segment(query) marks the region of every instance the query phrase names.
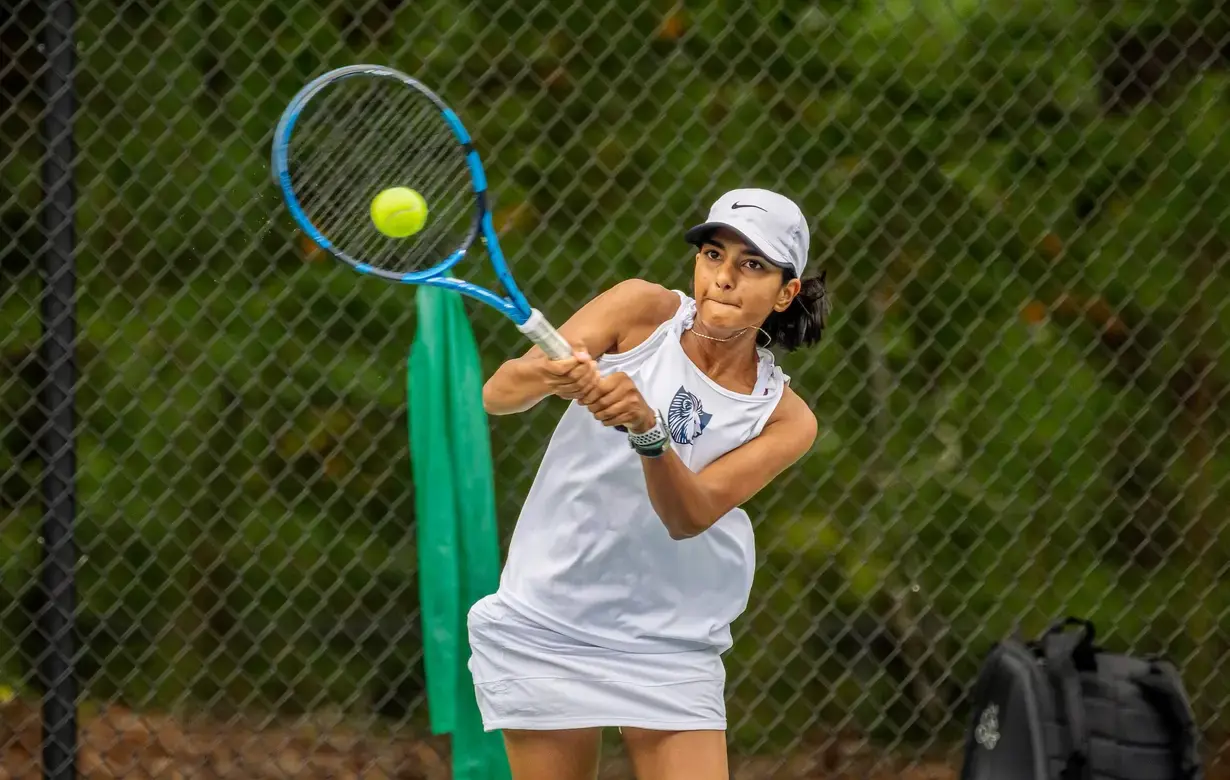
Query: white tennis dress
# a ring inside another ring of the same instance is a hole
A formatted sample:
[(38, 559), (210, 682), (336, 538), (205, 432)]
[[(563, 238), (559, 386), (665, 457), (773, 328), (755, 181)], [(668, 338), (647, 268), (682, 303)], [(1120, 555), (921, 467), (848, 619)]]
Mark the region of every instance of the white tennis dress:
[[(639, 456), (628, 446), (626, 434), (601, 425), (582, 405), (571, 403), (556, 427), (518, 520), (498, 591), (475, 604), (469, 614), (470, 666), (485, 729), (550, 729), (627, 726), (666, 730), (726, 729), (723, 654), (732, 644), (730, 624), (746, 609), (755, 565), (753, 530), (747, 512), (735, 507), (701, 535), (681, 541), (672, 540), (650, 503)], [(761, 350), (757, 385), (750, 395), (721, 388), (691, 362), (679, 341), (695, 316), (695, 302), (680, 292), (681, 305), (675, 315), (636, 348), (599, 359), (601, 373), (627, 372), (651, 406), (664, 413), (675, 452), (694, 472), (761, 433), (788, 380), (767, 350)]]

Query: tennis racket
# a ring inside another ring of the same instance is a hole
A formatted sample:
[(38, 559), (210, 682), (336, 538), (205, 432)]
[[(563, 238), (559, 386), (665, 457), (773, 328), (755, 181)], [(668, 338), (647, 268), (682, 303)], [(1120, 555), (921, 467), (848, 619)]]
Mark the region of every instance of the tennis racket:
[[(292, 217), (314, 243), (362, 273), (399, 283), (429, 285), (455, 290), (491, 306), (510, 318), (522, 333), (554, 360), (572, 356), (571, 346), (524, 297), (510, 273), (493, 226), (485, 172), (470, 137), (456, 113), (425, 85), (396, 70), (376, 65), (353, 65), (329, 71), (309, 83), (294, 97), (281, 116), (272, 142), (272, 170)], [(428, 205), (428, 218), (421, 230), (408, 238), (392, 238), (378, 231), (369, 215), (372, 201), (383, 189), (406, 187), (419, 191)], [(452, 276), (450, 271), (460, 263), (476, 240), (482, 240), (504, 295)]]

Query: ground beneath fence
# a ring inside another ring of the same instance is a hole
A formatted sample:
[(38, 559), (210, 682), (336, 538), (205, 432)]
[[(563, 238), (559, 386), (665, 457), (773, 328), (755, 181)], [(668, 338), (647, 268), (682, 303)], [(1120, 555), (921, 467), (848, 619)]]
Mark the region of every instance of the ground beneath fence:
[[(434, 737), (376, 737), (345, 726), (306, 722), (291, 726), (201, 722), (183, 723), (170, 716), (140, 714), (113, 705), (96, 714), (81, 715), (78, 774), (83, 780), (122, 779), (279, 780), (291, 778), (318, 780), (449, 780), (448, 740)], [(829, 741), (825, 747), (778, 757), (732, 757), (732, 780), (955, 780), (957, 770), (946, 761), (912, 762), (877, 755), (857, 741)], [(0, 705), (0, 780), (41, 780), (40, 752), (41, 728), (37, 703), (15, 701)], [(631, 780), (633, 776), (624, 757), (615, 753), (606, 760), (599, 780)], [(1205, 780), (1230, 780), (1230, 762), (1222, 760)], [(1222, 754), (1230, 757), (1230, 745)]]

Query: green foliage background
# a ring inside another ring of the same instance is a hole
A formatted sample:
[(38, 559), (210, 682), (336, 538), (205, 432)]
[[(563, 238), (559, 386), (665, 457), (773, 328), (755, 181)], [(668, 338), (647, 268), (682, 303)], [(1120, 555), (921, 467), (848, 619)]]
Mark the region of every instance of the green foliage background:
[[(319, 708), (424, 719), (417, 636), (417, 574), (402, 373), (414, 326), (413, 293), (364, 278), (306, 251), (281, 207), (266, 161), (271, 132), (284, 103), (311, 76), (359, 60), (386, 63), (422, 77), (458, 109), (485, 155), (508, 252), (528, 296), (558, 322), (602, 286), (636, 275), (687, 289), (689, 252), (680, 234), (723, 189), (749, 184), (783, 189), (814, 216), (813, 262), (827, 269), (837, 311), (822, 348), (783, 359), (825, 429), (812, 454), (752, 504), (763, 565), (730, 662), (732, 734), (744, 749), (782, 747), (810, 732), (848, 725), (886, 739), (918, 739), (963, 725), (962, 693), (990, 642), (1018, 626), (1031, 633), (1068, 612), (1093, 617), (1110, 646), (1168, 652), (1181, 661), (1205, 725), (1224, 730), (1230, 609), (1226, 531), (1227, 241), (1230, 237), (1228, 17), (1209, 0), (1122, 4), (991, 0), (596, 2), (561, 4), (300, 0), (81, 0), (78, 128), (81, 254), (80, 586), (86, 695), (144, 706), (297, 712)], [(0, 561), (0, 677), (28, 681), (30, 590), (38, 558), (36, 430), (39, 158), (33, 78), (40, 56), (21, 39), (39, 20), (31, 3), (2, 32), (0, 136), (13, 151), (0, 160)], [(492, 420), (503, 526), (510, 529), (560, 405), (548, 402), (527, 415)], [(523, 345), (497, 314), (469, 306), (489, 370)]]

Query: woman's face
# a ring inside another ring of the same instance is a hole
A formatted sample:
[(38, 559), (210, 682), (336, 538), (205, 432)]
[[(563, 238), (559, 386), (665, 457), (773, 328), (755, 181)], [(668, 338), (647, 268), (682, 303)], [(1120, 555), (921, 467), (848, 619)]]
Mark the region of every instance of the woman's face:
[(726, 228), (720, 228), (707, 238), (697, 253), (694, 277), (694, 297), (697, 303), (697, 315), (707, 330), (715, 335), (760, 326), (773, 311), (785, 311), (801, 287), (798, 279), (783, 283), (784, 272), (746, 244), (738, 233)]

